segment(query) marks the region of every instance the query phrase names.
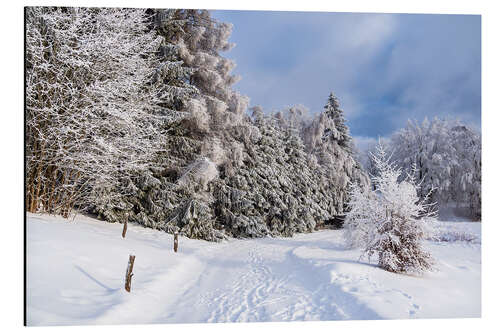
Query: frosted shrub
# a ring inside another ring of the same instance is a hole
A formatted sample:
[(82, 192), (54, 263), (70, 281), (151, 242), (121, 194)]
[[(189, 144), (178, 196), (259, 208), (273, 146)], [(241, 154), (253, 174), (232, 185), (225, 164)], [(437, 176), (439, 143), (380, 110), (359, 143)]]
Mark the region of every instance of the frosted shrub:
[(429, 237), (430, 229), (426, 225), (434, 217), (433, 204), (427, 203), (431, 192), (428, 192), (424, 199), (420, 199), (417, 193), (421, 185), (415, 181), (416, 168), (401, 181), (401, 170), (389, 162), (390, 156), (387, 156), (383, 146), (379, 144), (376, 155), (371, 155), (377, 174), (371, 178), (377, 190), (371, 191), (364, 191), (355, 184), (351, 185), (349, 206), (350, 210), (346, 215), (344, 236), (349, 247), (363, 247), (363, 254), (370, 258), (374, 255), (378, 256), (378, 265), (388, 271), (400, 273), (421, 273), (431, 268), (433, 261), (430, 255), (422, 247), (423, 240)]

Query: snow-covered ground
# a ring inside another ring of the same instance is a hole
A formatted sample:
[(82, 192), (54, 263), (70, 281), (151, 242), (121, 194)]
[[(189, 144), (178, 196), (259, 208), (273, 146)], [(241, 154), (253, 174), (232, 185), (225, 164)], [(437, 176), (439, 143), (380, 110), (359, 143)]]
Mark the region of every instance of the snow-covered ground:
[[(292, 238), (270, 238), (246, 240), (232, 240), (218, 244), (179, 237), (179, 253), (173, 253), (173, 235), (129, 224), (126, 239), (121, 238), (122, 225), (105, 223), (79, 214), (73, 221), (45, 215), (27, 214), (27, 324), (34, 325), (127, 324), (262, 321), (427, 318), (476, 317), (481, 316), (481, 224), (477, 222), (461, 222), (457, 219), (447, 222), (438, 222), (438, 241), (426, 241), (426, 247), (437, 260), (437, 271), (420, 276), (399, 275), (383, 271), (365, 260), (359, 260), (360, 250), (345, 250), (340, 230), (329, 230), (297, 235)], [(129, 254), (136, 254), (131, 294), (124, 291), (124, 277)]]

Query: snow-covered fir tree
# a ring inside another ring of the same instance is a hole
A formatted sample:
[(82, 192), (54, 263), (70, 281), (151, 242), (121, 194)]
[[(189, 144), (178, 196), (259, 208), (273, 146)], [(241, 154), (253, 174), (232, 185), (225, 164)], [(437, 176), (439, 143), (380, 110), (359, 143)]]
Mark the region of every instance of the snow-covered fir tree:
[[(234, 175), (223, 177), (220, 184), (216, 183), (218, 190), (216, 203), (219, 216), (225, 216), (225, 230), (235, 237), (256, 237), (268, 234), (289, 236), (296, 232), (312, 231), (316, 227), (336, 215), (343, 213), (344, 202), (343, 190), (330, 175), (330, 169), (317, 163), (311, 163), (312, 155), (308, 153), (300, 134), (300, 129), (286, 121), (295, 118), (282, 112), (277, 115), (264, 115), (260, 108), (254, 108), (253, 122), (258, 131), (245, 143), (242, 165), (237, 169)], [(361, 174), (352, 174), (352, 181), (358, 182)], [(342, 167), (337, 169), (337, 174), (346, 176), (345, 171)], [(296, 109), (290, 107), (288, 111)]]
[(416, 167), (401, 180), (402, 172), (390, 159), (383, 146), (379, 145), (376, 153), (371, 156), (378, 173), (372, 176), (372, 180), (377, 190), (369, 190), (361, 188), (356, 184), (351, 184), (349, 207), (349, 211), (346, 216), (344, 236), (349, 247), (361, 247), (368, 257), (377, 256), (379, 266), (391, 272), (406, 273), (421, 273), (432, 268), (433, 260), (428, 252), (423, 249), (422, 241), (430, 235), (430, 229), (428, 225), (434, 216), (433, 203), (429, 202), (431, 192), (427, 192), (422, 200), (417, 193), (420, 188), (420, 184), (417, 180), (416, 175), (418, 171)]
[(345, 123), (344, 111), (340, 108), (340, 104), (338, 99), (332, 91), (328, 98), (327, 103), (324, 108), (324, 112), (327, 117), (333, 121), (334, 125), (334, 129), (329, 127), (325, 128), (324, 136), (329, 136), (338, 141), (339, 145), (345, 149), (352, 150), (352, 139), (349, 132), (349, 129)]
[[(329, 101), (323, 112), (300, 122), (301, 127), (300, 130), (301, 136), (306, 146), (306, 150), (309, 152), (312, 163), (317, 163), (327, 170), (329, 176), (334, 182), (333, 191), (338, 191), (337, 195), (342, 197), (345, 202), (347, 187), (349, 182), (354, 179), (362, 186), (368, 186), (370, 181), (359, 162), (355, 153), (354, 145), (347, 126), (343, 120), (343, 112), (340, 108), (339, 100), (332, 93), (329, 97)], [(302, 113), (307, 115), (307, 111)]]

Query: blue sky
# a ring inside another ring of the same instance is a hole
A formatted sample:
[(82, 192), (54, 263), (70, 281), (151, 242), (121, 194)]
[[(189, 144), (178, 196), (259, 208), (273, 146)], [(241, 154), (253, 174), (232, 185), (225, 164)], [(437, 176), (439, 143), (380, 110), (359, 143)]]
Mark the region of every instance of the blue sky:
[(386, 136), (405, 125), (408, 118), (421, 120), (425, 117), (458, 117), (464, 122), (480, 128), (481, 120), (481, 17), (476, 15), (363, 14), (357, 13), (235, 11), (216, 11), (211, 12), (216, 19), (234, 24), (231, 40), (237, 46), (223, 55), (237, 62), (237, 66), (233, 72), (243, 78), (234, 87), (251, 98), (251, 105), (262, 105), (266, 111), (278, 110), (290, 105), (301, 104), (309, 108), (312, 113), (321, 111), (330, 91), (334, 91), (339, 98), (353, 136), (359, 139)]

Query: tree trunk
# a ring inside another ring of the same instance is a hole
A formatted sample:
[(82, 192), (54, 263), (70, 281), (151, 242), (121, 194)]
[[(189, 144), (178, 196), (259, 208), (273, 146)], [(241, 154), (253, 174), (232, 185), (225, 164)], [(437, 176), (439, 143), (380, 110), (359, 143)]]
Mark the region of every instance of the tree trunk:
[(54, 202), (53, 202), (55, 195), (57, 178), (57, 174), (58, 170), (55, 166), (53, 166), (50, 173), (52, 182), (51, 185), (50, 190), (50, 194), (48, 200), (47, 208), (49, 213), (53, 213), (54, 211)]
[(43, 141), (42, 144), (39, 145), (41, 150), (40, 153), (40, 161), (38, 162), (38, 166), (36, 175), (37, 179), (37, 185), (34, 197), (35, 198), (32, 204), (31, 211), (33, 213), (37, 212), (38, 207), (39, 193), (40, 192), (42, 177), (41, 179), (42, 167), (42, 162), (44, 158), (44, 154), (45, 144)]

